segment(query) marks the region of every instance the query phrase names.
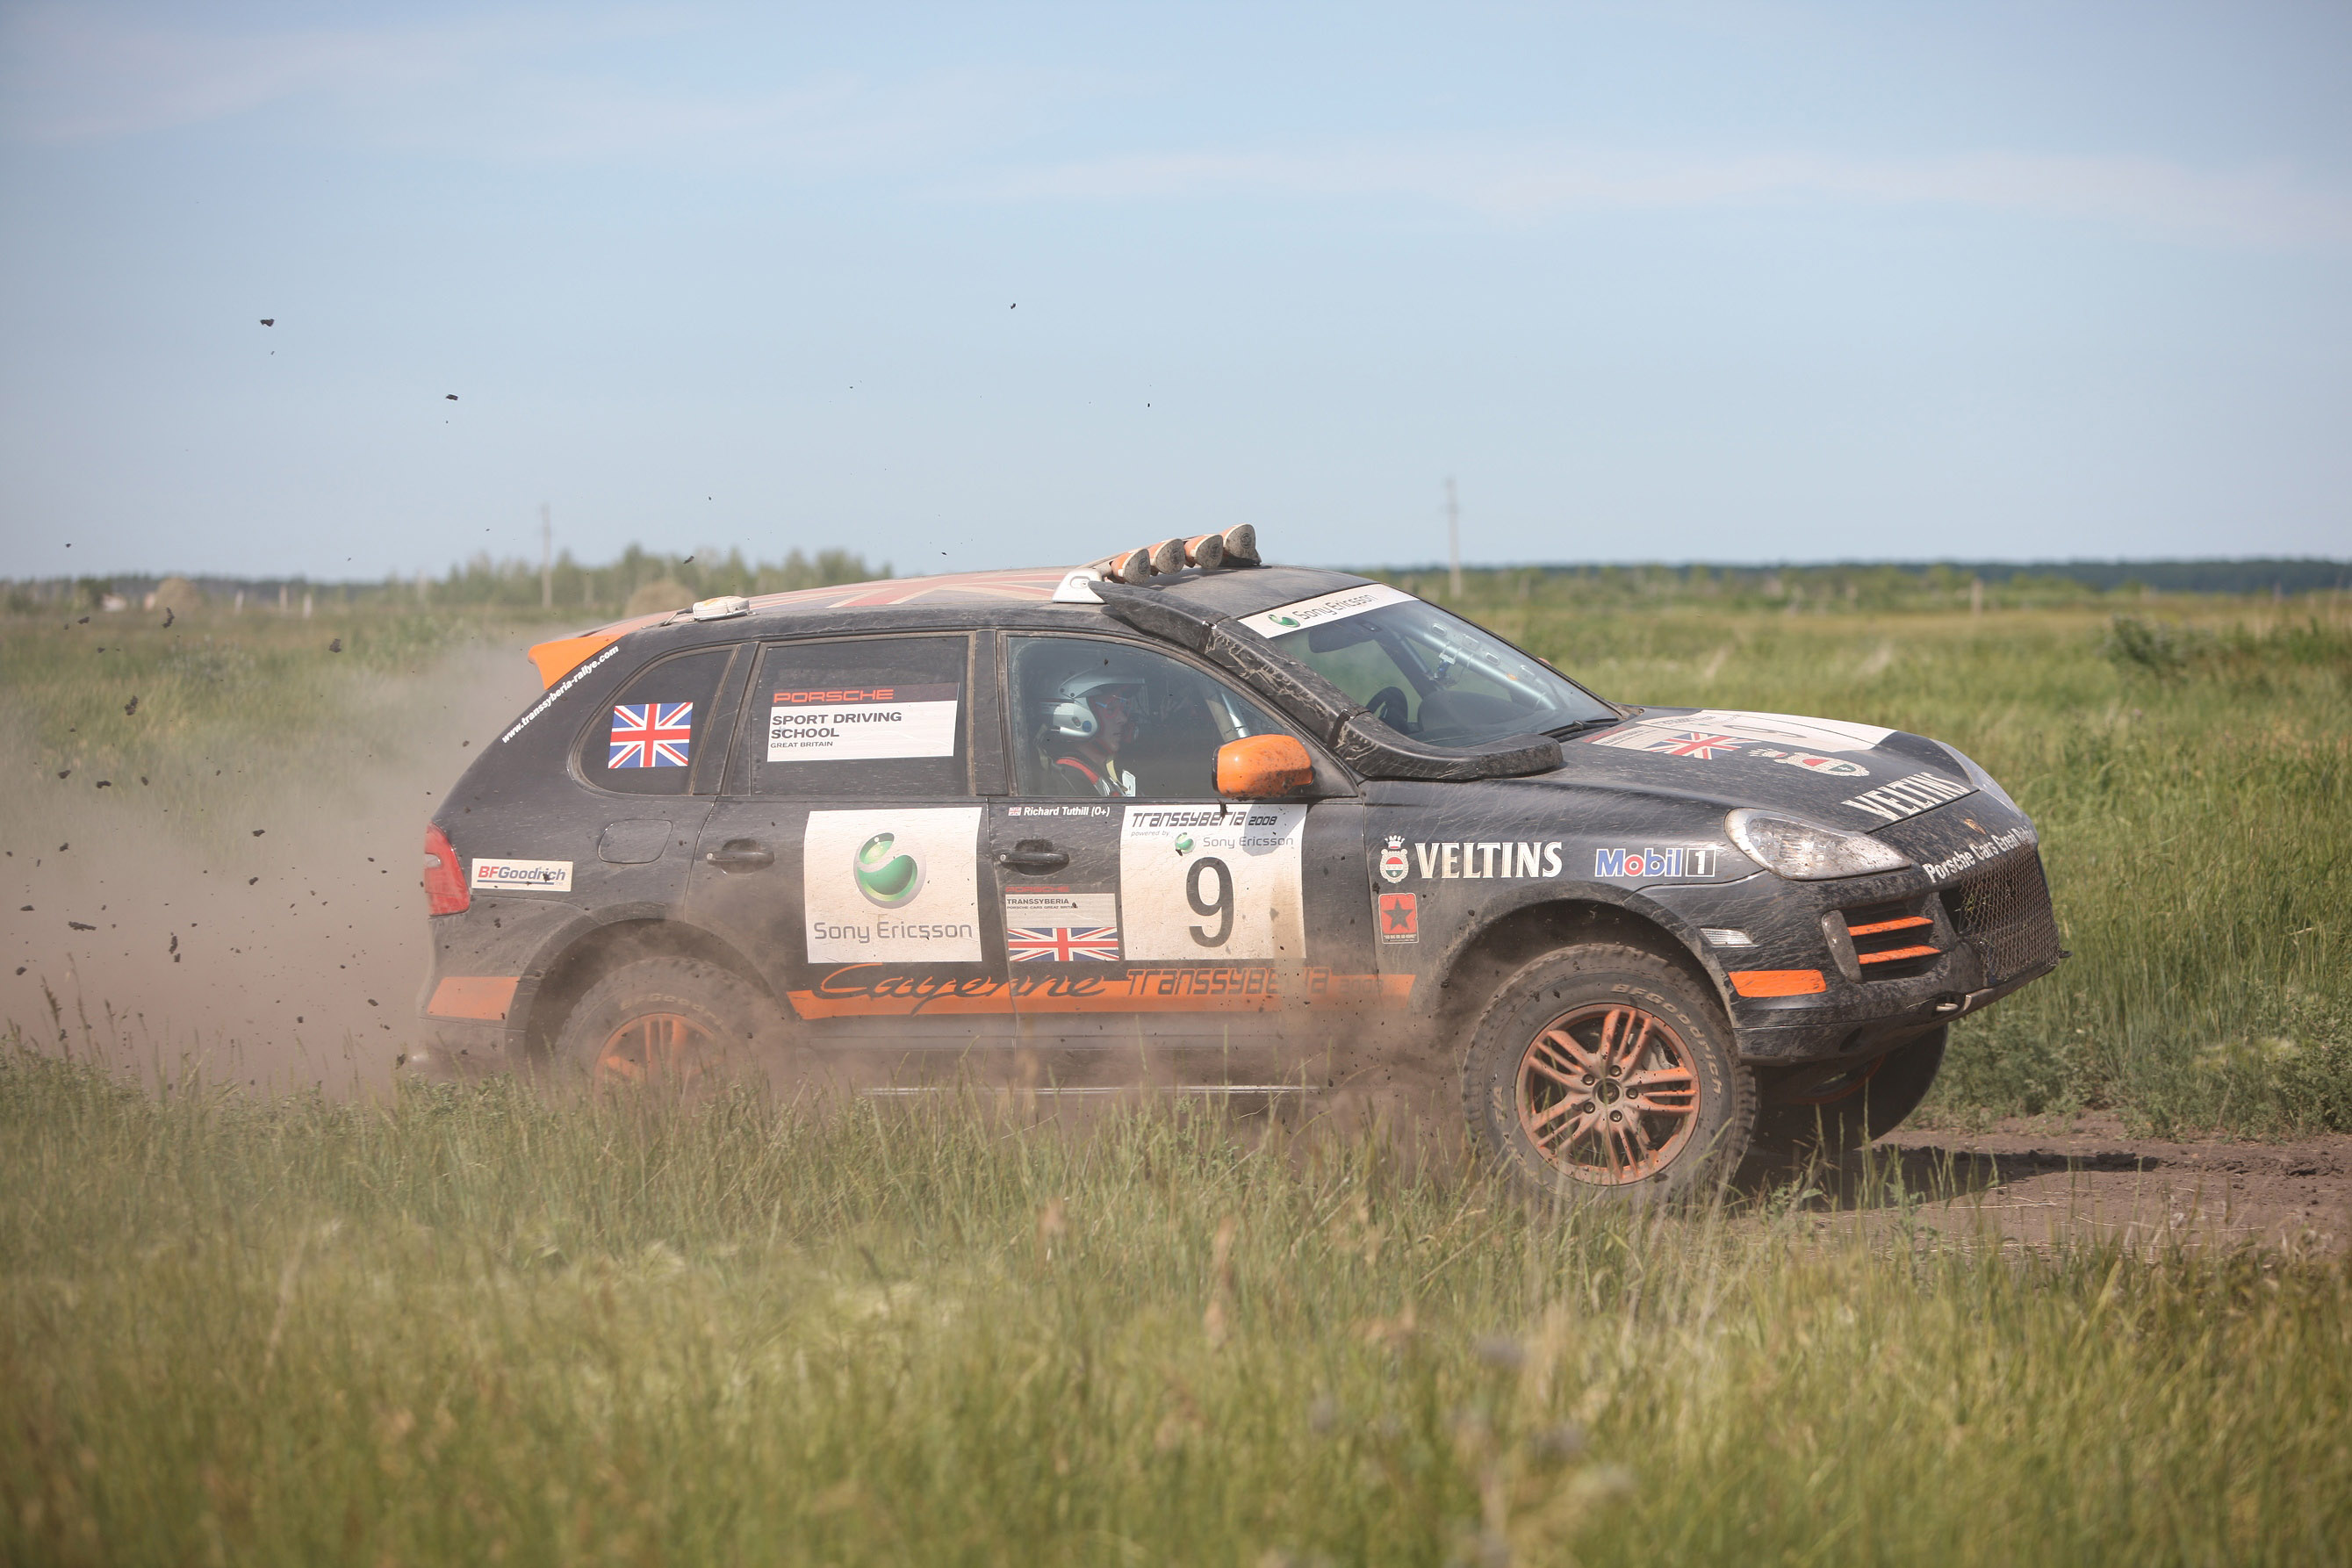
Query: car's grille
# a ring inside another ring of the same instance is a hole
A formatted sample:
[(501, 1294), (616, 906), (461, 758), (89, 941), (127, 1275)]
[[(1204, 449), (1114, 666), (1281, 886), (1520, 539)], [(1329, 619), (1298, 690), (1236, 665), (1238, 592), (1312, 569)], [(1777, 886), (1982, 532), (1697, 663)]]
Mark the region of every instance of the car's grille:
[(1940, 890), (1946, 910), (1956, 931), (1978, 949), (1984, 959), (1988, 984), (2000, 984), (2020, 974), (2055, 963), (2061, 954), (2060, 941), (2046, 880), (2037, 850), (2027, 848), (1982, 869), (1958, 878)]
[(1871, 906), (1841, 911), (1863, 980), (1901, 978), (1920, 973), (1942, 953), (1933, 943), (1933, 920), (1905, 903)]

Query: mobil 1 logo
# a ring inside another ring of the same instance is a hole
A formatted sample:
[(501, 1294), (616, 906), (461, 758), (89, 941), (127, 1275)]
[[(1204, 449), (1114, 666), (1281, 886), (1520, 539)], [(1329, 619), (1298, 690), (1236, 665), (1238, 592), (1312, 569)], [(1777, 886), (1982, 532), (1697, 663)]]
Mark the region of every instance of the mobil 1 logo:
[(1307, 806), (1254, 804), (1127, 805), (1121, 833), (1119, 866), (1123, 941), (1129, 960), (1301, 961), (1305, 951), (1300, 847)]

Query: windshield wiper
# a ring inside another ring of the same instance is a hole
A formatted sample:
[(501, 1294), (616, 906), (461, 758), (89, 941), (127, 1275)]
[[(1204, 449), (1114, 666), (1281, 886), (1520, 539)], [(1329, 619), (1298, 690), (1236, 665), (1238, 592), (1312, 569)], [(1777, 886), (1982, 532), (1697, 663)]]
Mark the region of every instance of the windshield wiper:
[(1546, 731), (1547, 737), (1558, 740), (1564, 740), (1586, 730), (1613, 725), (1622, 721), (1613, 713), (1579, 721)]

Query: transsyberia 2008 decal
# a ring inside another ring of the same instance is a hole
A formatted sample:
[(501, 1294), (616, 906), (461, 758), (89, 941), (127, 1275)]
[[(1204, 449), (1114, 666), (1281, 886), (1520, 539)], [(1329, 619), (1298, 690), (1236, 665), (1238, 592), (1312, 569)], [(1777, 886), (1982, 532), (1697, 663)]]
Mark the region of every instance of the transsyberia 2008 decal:
[(475, 858), (472, 863), (470, 887), (476, 889), (520, 889), (564, 892), (572, 891), (572, 861)]
[(1808, 752), (1785, 751), (1774, 748), (1759, 747), (1749, 751), (1747, 754), (1801, 767), (1829, 776), (1844, 777), (1868, 777), (1869, 769), (1848, 759), (1822, 756)]
[(1076, 893), (1056, 889), (1008, 889), (1004, 894), (1004, 915), (1008, 957), (1014, 962), (1067, 963), (1087, 961), (1118, 962), (1121, 957), (1116, 894), (1105, 892)]
[(1416, 602), (1412, 595), (1384, 584), (1369, 584), (1315, 597), (1240, 618), (1241, 625), (1263, 637), (1272, 638), (1322, 623), (1340, 619), (1394, 604)]
[(804, 829), (803, 875), (809, 962), (814, 963), (872, 961), (956, 963), (982, 961), (975, 858), (982, 807), (811, 811)]
[(1120, 847), (1120, 893), (1126, 955), (1132, 960), (1211, 959), (1303, 962), (1305, 951), (1300, 848), (1306, 805), (1232, 805), (1126, 806)]
[(1895, 731), (1882, 727), (1771, 713), (1709, 710), (1685, 715), (1643, 719), (1589, 739), (1597, 745), (1707, 759), (1731, 755), (1761, 755), (1802, 765), (1814, 765), (1789, 755), (1790, 749), (1801, 748), (1803, 753), (1838, 753), (1874, 748)]
[(955, 750), (960, 687), (952, 683), (804, 690), (778, 690), (772, 694), (766, 758), (771, 763), (951, 756)]
[(1988, 862), (2018, 848), (2032, 845), (2038, 840), (2031, 826), (2021, 826), (2009, 832), (1990, 836), (1973, 845), (1965, 845), (1943, 860), (1921, 863), (1920, 868), (1934, 882), (1948, 879), (1977, 865)]
[(1924, 771), (1843, 800), (1843, 805), (1889, 823), (1920, 814), (1972, 793), (1972, 787)]
[(614, 708), (608, 768), (684, 767), (688, 765), (694, 705), (691, 701), (617, 705)]
[(1720, 848), (1710, 846), (1675, 846), (1660, 848), (1596, 848), (1594, 872), (1595, 878), (1622, 878), (1646, 879), (1712, 879), (1717, 876), (1720, 861)]

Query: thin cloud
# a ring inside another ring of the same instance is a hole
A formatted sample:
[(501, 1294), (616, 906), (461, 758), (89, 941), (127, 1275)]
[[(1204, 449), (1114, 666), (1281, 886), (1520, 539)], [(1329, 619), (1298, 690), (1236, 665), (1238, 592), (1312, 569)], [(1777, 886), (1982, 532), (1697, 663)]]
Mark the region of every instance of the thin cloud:
[(1534, 218), (1571, 212), (1757, 205), (1812, 201), (1961, 207), (2130, 223), (2196, 237), (2263, 245), (2352, 247), (2352, 198), (2312, 185), (2280, 168), (2211, 172), (2155, 159), (1990, 153), (1925, 158), (1864, 158), (1810, 153), (1668, 157), (1591, 149), (1549, 147), (1538, 149), (1356, 150), (1325, 153), (1217, 153), (1125, 156), (1021, 170), (968, 187), (963, 194), (986, 199), (1033, 201), (1133, 201), (1265, 195), (1338, 198), (1401, 196), (1461, 206), (1505, 218)]

